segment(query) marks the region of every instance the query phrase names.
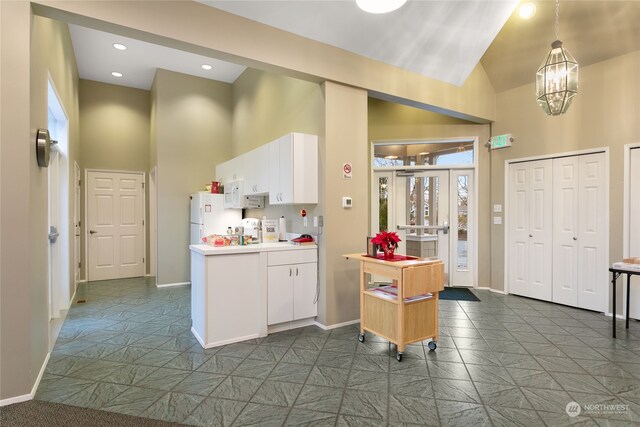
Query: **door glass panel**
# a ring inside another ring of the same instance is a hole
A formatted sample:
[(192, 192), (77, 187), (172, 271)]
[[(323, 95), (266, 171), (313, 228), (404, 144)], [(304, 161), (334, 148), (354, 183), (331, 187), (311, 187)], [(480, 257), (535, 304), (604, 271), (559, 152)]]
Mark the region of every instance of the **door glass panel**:
[[(407, 206), (406, 208), (407, 220), (406, 224), (410, 226), (434, 226), (438, 224), (439, 177), (421, 176), (423, 177), (408, 177), (406, 181), (407, 183)], [(433, 229), (409, 228), (406, 233), (407, 247), (407, 254), (412, 256), (427, 257), (437, 256), (437, 230)]]
[(457, 266), (458, 270), (468, 270), (468, 241), (467, 237), (469, 232), (468, 213), (468, 188), (469, 180), (467, 175), (459, 175), (457, 181), (457, 202), (458, 238), (456, 252), (457, 250)]
[(388, 177), (379, 177), (378, 182), (378, 192), (379, 202), (378, 206), (379, 230), (387, 230), (389, 218), (388, 204), (389, 200), (389, 186), (390, 182)]
[(450, 165), (468, 165), (473, 164), (474, 158), (473, 141), (453, 142), (431, 142), (427, 143), (419, 141), (415, 142), (389, 143), (374, 143), (374, 150), (373, 167), (421, 166)]

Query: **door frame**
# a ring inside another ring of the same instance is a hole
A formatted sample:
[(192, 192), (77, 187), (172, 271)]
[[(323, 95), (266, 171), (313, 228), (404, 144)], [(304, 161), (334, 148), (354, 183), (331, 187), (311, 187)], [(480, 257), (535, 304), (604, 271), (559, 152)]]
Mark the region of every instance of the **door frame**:
[[(369, 147), (369, 185), (370, 189), (369, 206), (369, 230), (373, 230), (373, 219), (372, 219), (374, 192), (373, 184), (375, 180), (375, 173), (389, 171), (392, 175), (393, 184), (395, 187), (395, 173), (399, 170), (414, 171), (414, 172), (434, 170), (446, 170), (450, 172), (454, 170), (473, 170), (473, 185), (474, 201), (478, 199), (480, 164), (479, 160), (480, 152), (479, 136), (474, 136), (466, 137), (462, 137), (440, 138), (425, 138), (405, 139), (383, 140), (371, 140)], [(380, 143), (389, 144), (394, 143), (406, 143), (410, 142), (423, 143), (457, 143), (472, 142), (474, 155), (473, 158), (473, 163), (464, 165), (438, 166), (439, 165), (415, 166), (373, 167), (374, 155), (373, 144)], [(474, 230), (472, 247), (473, 251), (473, 255), (469, 262), (474, 266), (473, 277), (473, 289), (479, 289), (478, 276), (479, 276), (478, 249), (478, 240), (479, 232), (478, 227), (479, 207), (480, 203), (475, 202), (473, 208), (473, 219), (471, 224)], [(449, 258), (452, 259), (452, 245), (449, 245)], [(451, 182), (451, 173), (448, 174)], [(452, 202), (450, 199), (450, 206)]]
[(85, 232), (81, 234), (81, 244), (84, 239), (85, 274), (86, 282), (89, 283), (89, 246), (87, 241), (88, 225), (88, 175), (90, 172), (107, 173), (112, 173), (138, 175), (142, 176), (142, 182), (144, 186), (142, 193), (142, 207), (143, 205), (142, 217), (145, 222), (144, 225), (144, 232), (142, 233), (143, 247), (143, 255), (145, 258), (145, 267), (143, 272), (143, 276), (146, 275), (146, 266), (147, 262), (146, 257), (146, 248), (147, 244), (146, 239), (146, 231), (149, 226), (146, 220), (146, 173), (141, 171), (114, 170), (91, 168), (85, 168), (84, 173), (84, 180), (85, 184), (84, 193), (84, 228)]
[(149, 275), (153, 277), (157, 277), (157, 218), (157, 166), (154, 166), (149, 173), (149, 222), (148, 226), (149, 234)]
[[(631, 172), (631, 149), (640, 149), (640, 142), (624, 144), (624, 183), (623, 192), (623, 257), (626, 258), (631, 256), (630, 250), (631, 244), (629, 236), (630, 230), (631, 188), (630, 184)], [(622, 301), (625, 301), (627, 297), (626, 292), (626, 286), (623, 286), (623, 296)], [(626, 304), (623, 308), (623, 313), (626, 319)]]
[[(532, 161), (591, 154), (605, 153), (606, 177), (606, 181), (604, 185), (605, 193), (605, 202), (608, 207), (610, 202), (610, 160), (609, 147), (596, 148), (566, 152), (525, 157), (505, 160), (504, 167), (504, 195), (503, 210), (505, 213), (503, 217), (504, 234), (503, 249), (503, 259), (504, 263), (503, 268), (503, 289), (505, 294), (509, 294), (509, 254), (508, 247), (510, 235), (509, 234), (509, 216), (506, 209), (509, 205), (509, 169), (511, 164)], [(605, 209), (606, 234), (609, 235), (610, 225), (610, 221), (609, 208)], [(604, 249), (607, 260), (609, 259), (609, 239), (605, 238)], [(609, 311), (610, 297), (610, 292), (606, 292), (606, 310)]]

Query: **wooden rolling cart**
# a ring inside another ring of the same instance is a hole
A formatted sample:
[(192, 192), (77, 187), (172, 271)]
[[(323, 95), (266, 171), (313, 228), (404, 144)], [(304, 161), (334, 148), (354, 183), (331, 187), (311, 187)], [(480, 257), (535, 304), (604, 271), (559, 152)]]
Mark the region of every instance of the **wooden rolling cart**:
[[(432, 340), (428, 345), (430, 350), (437, 349), (438, 331), (438, 293), (444, 289), (444, 263), (440, 260), (434, 259), (414, 258), (406, 260), (393, 261), (375, 258), (362, 254), (345, 254), (344, 258), (360, 260), (360, 342), (365, 341), (365, 331), (373, 333), (384, 338), (397, 345), (397, 360), (401, 362), (405, 345), (431, 338)], [(368, 288), (366, 274), (374, 274), (393, 280), (393, 285)]]

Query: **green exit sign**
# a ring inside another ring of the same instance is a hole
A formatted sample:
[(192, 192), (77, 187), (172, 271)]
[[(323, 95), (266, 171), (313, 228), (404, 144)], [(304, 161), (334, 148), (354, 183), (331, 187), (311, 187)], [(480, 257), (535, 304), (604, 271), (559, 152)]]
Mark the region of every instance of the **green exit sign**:
[(497, 149), (501, 148), (510, 147), (512, 144), (512, 139), (511, 134), (505, 134), (501, 135), (491, 136), (491, 149)]

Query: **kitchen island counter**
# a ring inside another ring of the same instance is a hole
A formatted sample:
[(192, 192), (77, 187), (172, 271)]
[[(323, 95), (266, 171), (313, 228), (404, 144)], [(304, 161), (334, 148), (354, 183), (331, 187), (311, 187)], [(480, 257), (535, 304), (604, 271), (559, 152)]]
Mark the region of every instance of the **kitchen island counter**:
[(313, 250), (317, 249), (317, 245), (297, 245), (290, 242), (275, 242), (273, 243), (263, 243), (246, 245), (230, 246), (224, 246), (216, 247), (209, 245), (190, 245), (189, 247), (191, 251), (207, 256), (211, 255), (232, 254), (251, 253), (277, 251), (306, 250)]
[[(279, 302), (271, 297), (274, 292), (279, 292), (277, 285), (282, 283), (280, 278), (269, 285), (269, 268), (273, 265), (280, 269), (289, 267), (281, 264), (290, 263), (310, 263), (317, 268), (317, 245), (297, 245), (287, 242), (215, 247), (207, 245), (191, 245), (191, 296), (192, 332), (204, 349), (265, 336), (275, 327), (285, 329), (301, 325), (313, 324), (317, 312), (314, 298), (317, 280), (314, 273), (306, 280), (314, 280), (307, 287), (313, 291), (308, 299), (304, 293), (302, 297), (311, 301), (311, 308), (298, 303), (298, 308), (303, 307), (302, 315), (296, 317), (298, 323), (279, 318), (278, 322), (270, 321), (268, 314), (272, 316), (273, 304)], [(296, 276), (305, 271), (300, 264), (293, 264), (289, 270), (289, 276)]]

